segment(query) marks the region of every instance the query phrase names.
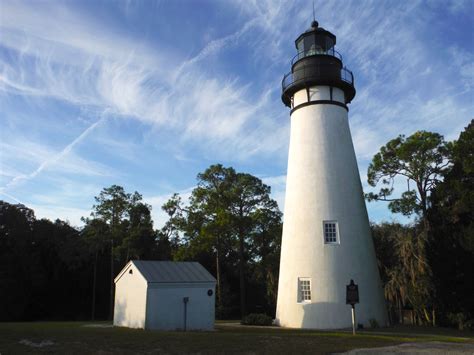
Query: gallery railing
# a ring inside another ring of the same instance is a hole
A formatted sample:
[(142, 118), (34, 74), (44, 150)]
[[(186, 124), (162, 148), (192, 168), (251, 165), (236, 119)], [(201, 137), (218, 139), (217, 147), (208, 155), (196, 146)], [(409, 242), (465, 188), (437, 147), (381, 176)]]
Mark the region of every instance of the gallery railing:
[(326, 50), (318, 49), (312, 49), (300, 51), (299, 53), (292, 58), (291, 65), (292, 65), (296, 62), (301, 59), (309, 56), (320, 55), (329, 55), (337, 58), (342, 61), (342, 55), (333, 48)]
[(287, 74), (283, 77), (282, 84), (282, 88), (283, 92), (289, 87), (298, 83), (308, 81), (320, 81), (326, 84), (332, 82), (336, 83), (339, 79), (353, 86), (354, 84), (354, 80), (353, 73), (345, 67), (339, 70), (332, 65), (326, 65), (322, 64), (318, 65), (305, 66)]

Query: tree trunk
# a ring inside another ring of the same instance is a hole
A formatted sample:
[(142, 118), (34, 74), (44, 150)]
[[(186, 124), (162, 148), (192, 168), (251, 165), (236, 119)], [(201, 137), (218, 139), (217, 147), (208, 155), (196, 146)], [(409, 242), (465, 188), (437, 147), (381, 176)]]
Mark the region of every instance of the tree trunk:
[(389, 317), (388, 321), (390, 326), (392, 326), (394, 323), (393, 316), (394, 312), (393, 305), (390, 303), (388, 303), (388, 319)]
[(428, 219), (427, 212), (427, 204), (428, 206), (427, 199), (427, 192), (423, 190), (419, 190), (421, 200), (422, 210), (422, 216), (424, 231), (426, 233), (427, 239), (429, 238), (430, 230), (430, 223)]
[(221, 289), (220, 264), (220, 249), (219, 242), (217, 243), (216, 254), (216, 277), (217, 281), (216, 286), (217, 299), (217, 303), (218, 309), (220, 308), (221, 310), (222, 306)]
[(93, 321), (95, 320), (95, 316), (96, 296), (96, 288), (97, 270), (98, 254), (98, 250), (96, 250), (95, 257), (93, 272), (93, 279), (92, 296), (91, 315), (91, 320)]
[(114, 308), (114, 260), (113, 255), (114, 241), (112, 236), (111, 241), (111, 246), (110, 267), (110, 298), (109, 303), (110, 301), (109, 310), (109, 320), (113, 320)]
[(399, 319), (400, 324), (403, 324), (404, 322), (403, 315), (403, 311), (402, 304), (401, 300), (398, 300)]
[(423, 309), (423, 314), (426, 321), (426, 323), (427, 325), (432, 322), (432, 319), (430, 319), (430, 316), (428, 311), (426, 307), (421, 308)]
[(244, 240), (243, 235), (239, 235), (239, 267), (240, 289), (240, 304), (241, 316), (242, 318), (246, 315), (247, 311), (246, 312), (245, 291), (245, 278), (244, 261)]
[(244, 219), (244, 213), (242, 204), (239, 208), (238, 232), (239, 244), (239, 270), (240, 292), (240, 309), (242, 318), (247, 314), (246, 305), (245, 279), (245, 262), (244, 258), (245, 252), (244, 254), (245, 249), (244, 242), (244, 231), (243, 227)]

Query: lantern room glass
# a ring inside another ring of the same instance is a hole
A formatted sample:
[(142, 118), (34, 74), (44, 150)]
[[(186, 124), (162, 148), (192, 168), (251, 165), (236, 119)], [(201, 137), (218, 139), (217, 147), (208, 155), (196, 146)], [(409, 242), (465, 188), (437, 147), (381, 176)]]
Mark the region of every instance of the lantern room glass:
[(325, 33), (317, 31), (307, 32), (300, 38), (296, 44), (298, 56), (299, 59), (308, 56), (319, 54), (329, 54), (333, 55), (334, 50), (335, 40)]

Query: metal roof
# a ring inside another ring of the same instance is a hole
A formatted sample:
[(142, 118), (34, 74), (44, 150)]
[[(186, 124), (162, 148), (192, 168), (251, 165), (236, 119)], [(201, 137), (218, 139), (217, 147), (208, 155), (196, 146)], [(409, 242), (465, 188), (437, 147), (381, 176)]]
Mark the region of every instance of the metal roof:
[(185, 283), (212, 282), (216, 282), (216, 279), (198, 262), (182, 262), (133, 260), (131, 262), (149, 283)]

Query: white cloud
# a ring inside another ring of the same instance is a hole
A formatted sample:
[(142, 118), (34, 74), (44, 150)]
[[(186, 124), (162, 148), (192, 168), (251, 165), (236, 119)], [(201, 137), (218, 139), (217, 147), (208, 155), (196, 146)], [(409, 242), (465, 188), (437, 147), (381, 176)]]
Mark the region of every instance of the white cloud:
[[(145, 47), (141, 53), (136, 49), (137, 45), (101, 27), (98, 23), (60, 6), (51, 10), (53, 15), (47, 25), (42, 27), (39, 20), (51, 9), (40, 8), (33, 17), (32, 7), (19, 3), (8, 3), (9, 12), (18, 15), (15, 21), (9, 20), (2, 24), (7, 38), (6, 45), (15, 50), (18, 56), (18, 64), (12, 65), (4, 60), (1, 64), (0, 89), (5, 92), (39, 97), (60, 99), (75, 105), (94, 106), (113, 115), (121, 115), (134, 118), (156, 126), (172, 127), (176, 132), (184, 132), (182, 140), (185, 144), (190, 141), (198, 142), (205, 150), (215, 151), (215, 147), (225, 141), (227, 150), (220, 153), (225, 154), (237, 149), (240, 156), (244, 158), (263, 152), (273, 152), (282, 146), (262, 144), (262, 139), (272, 134), (268, 109), (269, 99), (267, 90), (258, 98), (249, 92), (249, 83), (241, 84), (235, 77), (204, 74), (198, 65), (201, 60), (229, 46), (234, 45), (260, 21), (261, 17), (252, 18), (234, 33), (211, 41), (194, 57), (185, 61), (175, 70), (166, 71), (162, 63), (174, 63), (173, 58), (167, 54), (151, 52)], [(23, 37), (26, 44), (18, 45), (18, 36)], [(245, 140), (245, 149), (239, 149), (241, 140)], [(171, 73), (168, 77), (164, 72)]]
[[(203, 156), (211, 160), (224, 158), (230, 162), (270, 159), (285, 167), (289, 135), (288, 111), (278, 99), (279, 77), (290, 68), (288, 62), (294, 52), (293, 40), (311, 21), (311, 4), (268, 1), (232, 1), (231, 9), (239, 26), (229, 33), (217, 33), (194, 57), (185, 59), (171, 44), (134, 37), (126, 26), (115, 27), (93, 14), (78, 10), (73, 3), (41, 2), (3, 2), (0, 26), (3, 47), (10, 54), (0, 57), (0, 98), (23, 97), (40, 106), (58, 100), (74, 107), (94, 111), (96, 116), (106, 112), (117, 121), (131, 119), (147, 127), (147, 137), (150, 142), (158, 136), (167, 138), (155, 144), (172, 146), (177, 158), (189, 162)], [(449, 74), (439, 70), (445, 63), (436, 55), (422, 32), (431, 26), (431, 13), (423, 2), (415, 1), (381, 5), (377, 2), (320, 1), (316, 2), (316, 16), (321, 25), (335, 33), (346, 65), (355, 72), (358, 93), (350, 108), (350, 121), (356, 152), (363, 167), (381, 145), (401, 133), (409, 134), (420, 129), (439, 131), (447, 137), (456, 137), (471, 117), (473, 103), (465, 100), (472, 92), (473, 72), (472, 53), (458, 47), (450, 47), (451, 65)], [(15, 181), (30, 181), (42, 172), (72, 172), (90, 176), (104, 174), (108, 168), (79, 154), (75, 148), (85, 138), (88, 142), (111, 141), (89, 117), (89, 128), (62, 149), (52, 149), (47, 140), (43, 144), (8, 141), (8, 157), (2, 164), (2, 176)], [(140, 155), (140, 147), (128, 149), (125, 141), (116, 148), (131, 160)], [(277, 183), (273, 191), (282, 209), (284, 198), (284, 184)], [(449, 7), (452, 13), (459, 13), (469, 2), (452, 1)], [(239, 57), (230, 62), (225, 56), (229, 52), (239, 52), (247, 57), (243, 63)], [(224, 61), (228, 69), (207, 66), (208, 60), (213, 59)], [(462, 80), (464, 93), (453, 87), (451, 73)], [(122, 6), (125, 14), (132, 15), (135, 5), (128, 2)], [(243, 67), (249, 72), (240, 76)]]
[(474, 88), (474, 55), (473, 51), (469, 52), (461, 48), (455, 46), (448, 49), (451, 57), (452, 67), (453, 70), (458, 73), (461, 78), (464, 89), (468, 90)]
[[(105, 119), (105, 116), (90, 126), (76, 138), (59, 152), (54, 154), (49, 154), (45, 156), (39, 165), (35, 170), (29, 173), (17, 175), (4, 186), (0, 188), (0, 191), (4, 191), (15, 186), (20, 183), (23, 183), (35, 178), (35, 177), (46, 169), (53, 167), (57, 169), (59, 164), (63, 161), (65, 161), (65, 165), (60, 165), (60, 171), (71, 171), (77, 174), (94, 174), (93, 170), (85, 169), (94, 166), (81, 158), (77, 159), (71, 164), (71, 160), (68, 161), (67, 157), (71, 152), (73, 148), (86, 138), (89, 133)], [(18, 153), (26, 155), (28, 158), (31, 157), (35, 158), (39, 156), (37, 151), (31, 149), (35, 147), (28, 146), (27, 142), (18, 151), (17, 148), (10, 145), (2, 145), (2, 151), (6, 148), (14, 153)], [(45, 147), (40, 145), (39, 149), (44, 151)]]
[(85, 16), (81, 11), (70, 6), (55, 2), (35, 2), (3, 1), (0, 27), (2, 31), (2, 45), (9, 47), (25, 55), (48, 55), (50, 61), (60, 63), (68, 63), (72, 65), (87, 68), (93, 65), (94, 58), (114, 61), (125, 61), (132, 55), (135, 61), (142, 65), (163, 68), (163, 76), (166, 72), (165, 67), (166, 62), (159, 60), (162, 58), (153, 46), (130, 37), (125, 30), (118, 28), (111, 29), (107, 28), (100, 18), (95, 18), (91, 15)]
[[(60, 5), (53, 4), (37, 7), (33, 4), (11, 2), (3, 5), (10, 15), (0, 24), (4, 40), (3, 45), (14, 51), (14, 63), (2, 56), (0, 64), (0, 90), (7, 94), (23, 95), (45, 100), (49, 98), (57, 99), (83, 107), (92, 106), (111, 115), (120, 115), (134, 118), (159, 127), (165, 125), (185, 134), (181, 138), (185, 145), (188, 141), (207, 142), (208, 148), (212, 150), (226, 142), (225, 149), (220, 150), (223, 155), (240, 148), (240, 139), (245, 135), (245, 149), (238, 149), (241, 157), (257, 154), (261, 150), (274, 152), (275, 145), (262, 145), (262, 136), (269, 134), (269, 122), (263, 111), (263, 104), (268, 104), (268, 96), (266, 92), (254, 102), (248, 93), (248, 84), (240, 85), (235, 79), (211, 77), (202, 74), (194, 67), (200, 60), (235, 42), (254, 25), (255, 20), (251, 20), (235, 33), (210, 42), (197, 56), (185, 62), (179, 67), (177, 80), (173, 82), (163, 74), (166, 70), (162, 63), (163, 56), (105, 28), (95, 21)], [(17, 174), (2, 190), (33, 179), (45, 169), (53, 170), (58, 164), (64, 170), (69, 168), (66, 157), (72, 155), (72, 149), (98, 126), (99, 122), (95, 122), (61, 151), (55, 154), (48, 151), (35, 169), (27, 173)], [(261, 117), (264, 131), (250, 129), (249, 124)], [(94, 163), (82, 159), (76, 171), (90, 171), (83, 167)], [(167, 52), (165, 62), (173, 64), (173, 59)], [(24, 149), (18, 145), (15, 156)], [(38, 150), (45, 151), (46, 146)]]
[(35, 215), (37, 219), (45, 218), (54, 221), (59, 218), (60, 219), (68, 222), (71, 226), (80, 228), (85, 224), (81, 221), (81, 217), (86, 217), (90, 214), (90, 210), (86, 209), (63, 206), (56, 204), (51, 204), (45, 205), (32, 203), (28, 203), (27, 206), (35, 211)]
[(473, 4), (471, 0), (451, 0), (447, 2), (445, 1), (440, 1), (438, 0), (438, 4), (443, 7), (443, 8), (447, 6), (448, 10), (454, 14), (458, 14), (467, 11), (472, 10)]

